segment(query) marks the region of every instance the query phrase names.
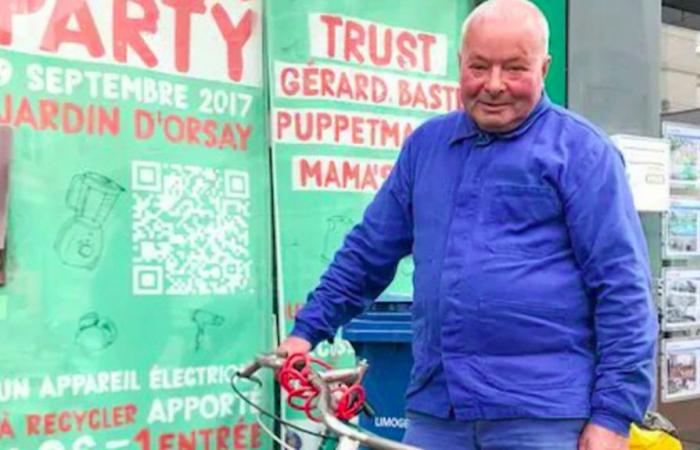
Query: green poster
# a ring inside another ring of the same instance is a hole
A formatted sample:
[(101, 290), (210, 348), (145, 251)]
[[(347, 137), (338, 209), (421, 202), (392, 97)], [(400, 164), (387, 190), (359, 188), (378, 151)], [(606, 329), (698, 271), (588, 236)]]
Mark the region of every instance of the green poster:
[[(309, 0), (295, 2), (291, 9), (287, 0), (273, 0), (267, 3), (267, 20), (271, 107), (271, 125), (274, 173), (280, 326), (283, 336), (290, 331), (296, 310), (300, 307), (341, 244), (345, 235), (360, 218), (365, 207), (389, 173), (403, 141), (426, 118), (459, 108), (457, 56), (460, 26), (467, 12), (466, 2), (455, 0), (406, 0), (398, 7), (396, 1), (341, 1)], [(411, 299), (412, 264), (409, 258), (401, 263), (393, 283), (382, 295), (386, 297)], [(334, 345), (322, 343), (315, 352), (336, 365), (351, 364), (354, 360), (350, 344), (337, 338)], [(288, 441), (313, 449), (316, 441), (287, 432)], [(286, 416), (301, 420), (304, 416), (289, 410)]]
[(542, 11), (546, 17), (549, 24), (550, 31), (549, 50), (552, 60), (548, 75), (546, 81), (546, 90), (552, 101), (560, 105), (565, 106), (567, 101), (567, 88), (566, 84), (567, 62), (567, 56), (566, 52), (567, 46), (567, 0), (532, 0)]
[[(8, 0), (0, 3), (0, 125), (13, 128), (5, 284), (0, 290), (0, 446), (9, 450), (76, 450), (99, 449), (169, 450), (271, 448), (253, 411), (232, 393), (228, 382), (236, 368), (272, 345), (272, 285), (270, 187), (266, 139), (262, 46), (262, 5), (261, 1), (101, 0)], [(242, 389), (255, 400), (271, 408), (271, 393), (243, 384)]]

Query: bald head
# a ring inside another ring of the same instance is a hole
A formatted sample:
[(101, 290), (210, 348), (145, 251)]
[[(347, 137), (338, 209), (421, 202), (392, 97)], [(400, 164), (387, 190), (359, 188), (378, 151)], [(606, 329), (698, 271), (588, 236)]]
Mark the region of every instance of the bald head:
[(460, 93), (465, 110), (481, 129), (490, 132), (503, 133), (514, 129), (526, 119), (540, 99), (544, 88), (544, 80), (548, 71), (551, 59), (547, 52), (548, 28), (546, 20), (537, 7), (525, 0), (488, 0), (473, 11), (464, 23), (462, 47), (459, 55), (460, 67)]
[(543, 13), (532, 3), (528, 0), (488, 0), (480, 5), (471, 12), (462, 25), (462, 52), (469, 44), (469, 33), (471, 28), (479, 24), (486, 26), (514, 26), (525, 27), (529, 29), (539, 46), (538, 50), (543, 56), (548, 53), (549, 33), (548, 23)]

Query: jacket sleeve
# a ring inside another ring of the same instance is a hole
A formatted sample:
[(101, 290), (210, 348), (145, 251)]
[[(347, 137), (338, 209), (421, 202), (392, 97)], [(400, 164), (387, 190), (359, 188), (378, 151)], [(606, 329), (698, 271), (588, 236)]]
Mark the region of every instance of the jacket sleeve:
[(361, 222), (350, 231), (315, 289), (308, 296), (306, 305), (297, 313), (294, 327), (291, 334), (306, 339), (314, 346), (323, 340), (334, 336), (338, 328), (363, 311), (393, 280), (399, 261), (410, 253), (413, 241), (411, 204), (412, 166), (411, 136), (406, 141), (390, 174), (365, 211)]
[(578, 181), (566, 195), (565, 210), (571, 241), (589, 296), (593, 301), (597, 357), (591, 404), (591, 422), (623, 435), (628, 435), (630, 422), (642, 420), (654, 392), (655, 366), (654, 361), (658, 322), (650, 291), (650, 277), (646, 244), (628, 184), (621, 154), (609, 141), (600, 139), (586, 154), (585, 159), (581, 161)]

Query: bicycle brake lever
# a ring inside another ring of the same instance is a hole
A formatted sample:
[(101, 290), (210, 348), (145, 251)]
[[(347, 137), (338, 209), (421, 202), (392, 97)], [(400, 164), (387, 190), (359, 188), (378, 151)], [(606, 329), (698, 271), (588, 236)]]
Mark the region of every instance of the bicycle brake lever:
[(376, 409), (371, 405), (367, 399), (365, 399), (365, 401), (362, 406), (361, 409), (364, 414), (369, 418), (374, 418), (377, 414)]
[(243, 367), (241, 370), (237, 371), (237, 375), (244, 378), (250, 379), (257, 370), (258, 370), (262, 367), (258, 361), (255, 361)]

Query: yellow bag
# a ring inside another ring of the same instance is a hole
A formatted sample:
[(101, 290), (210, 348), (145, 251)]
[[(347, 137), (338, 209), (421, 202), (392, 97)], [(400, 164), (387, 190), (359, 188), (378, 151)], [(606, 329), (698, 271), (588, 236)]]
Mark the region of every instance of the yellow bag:
[(647, 429), (641, 428), (632, 423), (630, 430), (629, 450), (682, 450), (682, 445), (680, 441), (668, 432), (661, 429)]

